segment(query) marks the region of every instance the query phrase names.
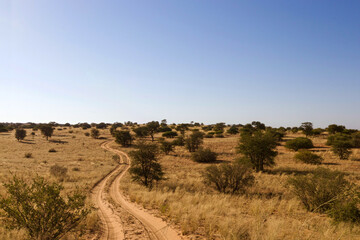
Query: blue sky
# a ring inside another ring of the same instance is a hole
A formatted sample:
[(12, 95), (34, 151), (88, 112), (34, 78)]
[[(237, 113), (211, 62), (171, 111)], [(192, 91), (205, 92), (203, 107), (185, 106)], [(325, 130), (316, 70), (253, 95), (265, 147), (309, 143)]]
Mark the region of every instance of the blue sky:
[(112, 1), (70, 0), (52, 1), (0, 0), (0, 81), (1, 85), (0, 106), (0, 122), (85, 122), (146, 121), (166, 119), (170, 122), (186, 122), (195, 121), (207, 123), (223, 122), (232, 123), (246, 123), (257, 119), (271, 126), (296, 126), (305, 121), (312, 121), (316, 127), (324, 127), (331, 123), (343, 124), (350, 128), (360, 128), (360, 1), (287, 1), (213, 1), (209, 0), (147, 1)]

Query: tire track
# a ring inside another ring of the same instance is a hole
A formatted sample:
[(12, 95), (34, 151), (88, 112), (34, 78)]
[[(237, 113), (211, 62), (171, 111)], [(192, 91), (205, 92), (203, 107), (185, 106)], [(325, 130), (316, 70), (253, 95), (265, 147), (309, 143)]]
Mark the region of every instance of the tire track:
[(180, 235), (165, 222), (160, 218), (156, 217), (141, 209), (133, 203), (127, 201), (124, 195), (120, 191), (120, 182), (123, 177), (129, 168), (131, 163), (130, 159), (126, 153), (110, 147), (112, 141), (108, 141), (101, 144), (101, 147), (106, 150), (115, 153), (120, 157), (120, 164), (96, 186), (93, 191), (93, 199), (99, 208), (99, 214), (104, 227), (101, 239), (113, 240), (132, 239), (145, 239), (168, 240), (174, 240), (181, 239)]

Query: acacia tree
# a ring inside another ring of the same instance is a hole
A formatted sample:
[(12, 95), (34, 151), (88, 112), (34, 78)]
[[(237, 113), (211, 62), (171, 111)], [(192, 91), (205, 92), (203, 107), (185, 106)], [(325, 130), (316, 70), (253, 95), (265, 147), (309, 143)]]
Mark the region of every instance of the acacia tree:
[(32, 184), (28, 185), (24, 180), (14, 176), (12, 180), (8, 184), (4, 184), (8, 194), (0, 197), (0, 209), (4, 210), (5, 216), (4, 222), (10, 229), (25, 229), (28, 235), (29, 239), (40, 240), (56, 240), (62, 238), (67, 233), (77, 227), (82, 220), (84, 220), (91, 210), (85, 206), (86, 195), (79, 191), (72, 194), (67, 195), (67, 197), (62, 197), (61, 191), (63, 190), (63, 186), (56, 183), (49, 183), (44, 178), (38, 177), (34, 178)]
[(136, 136), (141, 138), (145, 137), (149, 135), (149, 132), (148, 127), (144, 126), (136, 128), (133, 131), (135, 132)]
[(256, 170), (256, 172), (263, 171), (264, 169), (264, 165), (271, 166), (275, 164), (274, 159), (277, 155), (277, 151), (275, 151), (277, 144), (276, 138), (272, 134), (268, 133), (264, 133), (260, 131), (257, 131), (253, 134), (242, 134), (240, 140), (239, 144), (237, 147), (237, 151), (245, 156), (246, 159), (248, 159)]
[(132, 163), (129, 171), (132, 177), (133, 181), (139, 182), (150, 189), (152, 188), (155, 181), (159, 181), (163, 179), (164, 174), (161, 166), (158, 162), (157, 157), (159, 153), (158, 148), (156, 144), (150, 144), (140, 143), (138, 146), (138, 150), (132, 151), (128, 154), (132, 157)]
[(16, 129), (15, 134), (15, 138), (19, 141), (23, 140), (26, 136), (26, 130), (22, 129)]
[(153, 142), (154, 140), (154, 135), (158, 130), (160, 126), (160, 125), (158, 121), (151, 121), (153, 122), (148, 122), (146, 125), (146, 126), (148, 130), (148, 132), (152, 139)]
[(303, 132), (306, 136), (307, 137), (311, 135), (312, 135), (313, 129), (313, 124), (310, 122), (306, 122), (302, 123), (300, 127), (303, 131)]
[(46, 137), (46, 140), (49, 140), (47, 139), (53, 135), (54, 128), (53, 130), (53, 127), (51, 125), (44, 125), (40, 126), (41, 133)]

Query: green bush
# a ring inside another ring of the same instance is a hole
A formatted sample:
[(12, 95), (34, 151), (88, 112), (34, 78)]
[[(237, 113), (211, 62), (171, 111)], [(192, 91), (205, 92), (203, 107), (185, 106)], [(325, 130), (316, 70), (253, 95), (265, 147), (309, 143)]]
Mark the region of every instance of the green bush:
[(213, 187), (217, 190), (222, 193), (229, 193), (233, 194), (238, 193), (244, 193), (245, 189), (253, 185), (254, 181), (254, 177), (251, 172), (251, 166), (242, 164), (239, 162), (234, 162), (236, 163), (228, 164), (214, 165), (207, 167), (203, 175), (204, 182), (209, 185)]
[(314, 147), (312, 141), (310, 139), (303, 137), (299, 137), (294, 139), (293, 139), (286, 142), (285, 147), (292, 150), (297, 151), (300, 149), (307, 149), (312, 148)]
[(94, 128), (92, 129), (91, 130), (91, 137), (95, 139), (99, 138), (100, 134), (99, 130)]
[(16, 129), (15, 134), (15, 138), (19, 141), (23, 140), (26, 136), (26, 130), (22, 129)]
[(89, 132), (85, 132), (84, 135), (88, 137), (89, 135), (90, 137), (90, 133)]
[(322, 163), (323, 159), (322, 157), (307, 150), (300, 150), (294, 157), (295, 159), (304, 163), (317, 165)]
[(174, 146), (172, 142), (170, 142), (163, 140), (161, 140), (159, 141), (160, 145), (160, 150), (166, 154), (167, 155), (171, 152), (175, 151), (174, 150)]
[(58, 152), (53, 148), (49, 149), (50, 154), (51, 153), (53, 153)]
[(207, 149), (200, 149), (195, 152), (192, 153), (191, 157), (193, 161), (201, 163), (208, 163), (215, 162), (217, 158), (217, 154), (209, 149), (210, 148), (205, 148)]
[(185, 144), (185, 140), (183, 136), (179, 136), (174, 140), (172, 141), (174, 142), (172, 142), (174, 146), (184, 146)]
[(199, 150), (200, 145), (203, 143), (203, 139), (204, 135), (202, 132), (196, 131), (189, 136), (185, 139), (185, 146), (189, 151), (190, 152), (195, 152), (198, 148)]

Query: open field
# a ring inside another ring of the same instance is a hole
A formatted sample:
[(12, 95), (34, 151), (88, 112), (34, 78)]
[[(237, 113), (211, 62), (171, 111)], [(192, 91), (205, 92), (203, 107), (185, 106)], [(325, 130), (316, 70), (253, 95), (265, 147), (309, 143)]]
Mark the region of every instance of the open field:
[[(37, 175), (42, 176), (53, 181), (60, 181), (50, 173), (50, 167), (56, 164), (67, 168), (67, 173), (62, 182), (65, 188), (65, 192), (70, 192), (78, 188), (87, 191), (104, 175), (114, 168), (115, 163), (112, 159), (113, 154), (100, 148), (100, 144), (105, 139), (94, 139), (83, 134), (87, 130), (78, 129), (67, 129), (55, 130), (52, 138), (48, 141), (41, 135), (40, 131), (35, 131), (36, 135), (27, 137), (23, 142), (18, 142), (14, 137), (14, 131), (7, 133), (0, 133), (0, 182), (8, 182), (12, 175), (20, 176), (27, 180)], [(89, 231), (99, 229), (99, 220), (95, 211), (88, 217), (85, 228)], [(15, 231), (11, 232), (6, 232), (1, 226), (0, 231), (0, 239), (23, 239), (23, 235)], [(32, 158), (25, 158), (25, 153), (32, 153)], [(4, 188), (1, 183), (0, 194), (4, 194)], [(57, 152), (49, 152), (53, 147)], [(28, 136), (33, 131), (28, 129)], [(109, 131), (104, 131), (107, 135)], [(86, 234), (83, 238), (87, 238)]]
[[(197, 163), (191, 160), (191, 154), (183, 147), (176, 146), (174, 151), (168, 155), (160, 154), (159, 161), (165, 173), (166, 180), (160, 182), (150, 191), (137, 183), (131, 181), (128, 171), (117, 185), (107, 185), (115, 196), (117, 190), (123, 192), (128, 199), (155, 216), (161, 217), (183, 234), (183, 239), (360, 239), (360, 226), (343, 223), (336, 224), (327, 215), (308, 212), (290, 190), (287, 181), (290, 176), (311, 173), (317, 166), (297, 162), (293, 159), (295, 153), (284, 147), (285, 141), (304, 135), (299, 133), (287, 133), (277, 150), (279, 153), (275, 160), (276, 165), (262, 173), (254, 173), (256, 183), (242, 195), (220, 194), (203, 183), (202, 173), (208, 165), (234, 162), (240, 155), (235, 152), (239, 139), (239, 134), (227, 135), (223, 138), (205, 138), (203, 146), (208, 147), (219, 155), (216, 163)], [(29, 179), (37, 174), (53, 181), (59, 181), (65, 186), (65, 192), (71, 192), (78, 188), (88, 192), (96, 182), (116, 167), (112, 151), (101, 148), (102, 143), (107, 142), (109, 147), (128, 153), (134, 149), (138, 141), (131, 147), (122, 147), (114, 142), (109, 129), (100, 130), (100, 139), (94, 139), (84, 134), (91, 129), (83, 130), (79, 128), (58, 128), (48, 142), (37, 130), (34, 137), (28, 134), (33, 131), (27, 129), (28, 135), (21, 143), (14, 138), (14, 131), (0, 134), (0, 180), (5, 183), (14, 175)], [(324, 158), (323, 167), (348, 173), (347, 179), (360, 186), (360, 149), (354, 149), (350, 160), (339, 160), (325, 144), (327, 135), (312, 138), (315, 147), (310, 149)], [(81, 237), (75, 234), (68, 235), (66, 239), (89, 239), (101, 232), (101, 220), (94, 210), (81, 227), (86, 233)], [(142, 236), (132, 233), (132, 239), (147, 238), (141, 222), (131, 217), (126, 211), (117, 208), (116, 212), (129, 220), (122, 225), (130, 223), (135, 227), (127, 226), (130, 230), (125, 231), (141, 232)], [(24, 233), (20, 231), (9, 231), (0, 227), (0, 239), (24, 239)], [(50, 174), (50, 167), (56, 164), (68, 169), (65, 177), (58, 178)], [(162, 135), (158, 132), (155, 136), (156, 143)], [(4, 187), (0, 185), (0, 194), (4, 194)], [(25, 158), (26, 153), (32, 153), (31, 158)], [(92, 205), (97, 204), (89, 198), (88, 202)], [(151, 142), (151, 138), (145, 137), (145, 142)], [(57, 152), (48, 152), (53, 148)]]
[[(157, 214), (167, 218), (172, 222), (180, 227), (184, 234), (189, 234), (192, 238), (223, 239), (360, 239), (360, 230), (359, 226), (354, 227), (348, 224), (334, 224), (332, 220), (325, 215), (306, 211), (299, 200), (293, 195), (286, 184), (288, 177), (298, 174), (305, 174), (310, 172), (318, 166), (295, 162), (293, 158), (295, 153), (288, 150), (283, 146), (278, 147), (279, 155), (275, 158), (276, 166), (265, 173), (255, 173), (256, 183), (245, 196), (235, 196), (220, 194), (208, 188), (202, 181), (201, 173), (209, 164), (194, 163), (190, 158), (190, 154), (182, 147), (177, 147), (175, 153), (160, 158), (160, 162), (164, 167), (168, 180), (158, 184), (155, 190), (151, 191), (130, 181), (129, 174), (124, 180), (122, 188), (129, 196), (131, 200), (140, 204), (149, 209), (156, 209)], [(324, 158), (323, 167), (343, 171), (349, 174), (348, 178), (353, 182), (359, 184), (360, 176), (360, 161), (340, 160), (330, 152), (330, 148), (325, 145), (326, 137), (312, 138), (315, 146), (313, 150)], [(239, 156), (235, 152), (235, 148), (239, 140), (239, 135), (222, 138), (215, 138), (205, 139), (204, 146), (209, 147), (220, 155), (218, 159), (222, 162), (230, 162)], [(359, 149), (355, 149), (351, 159), (360, 159)], [(284, 140), (304, 135), (300, 134), (288, 134)], [(130, 150), (129, 147), (121, 150)]]

